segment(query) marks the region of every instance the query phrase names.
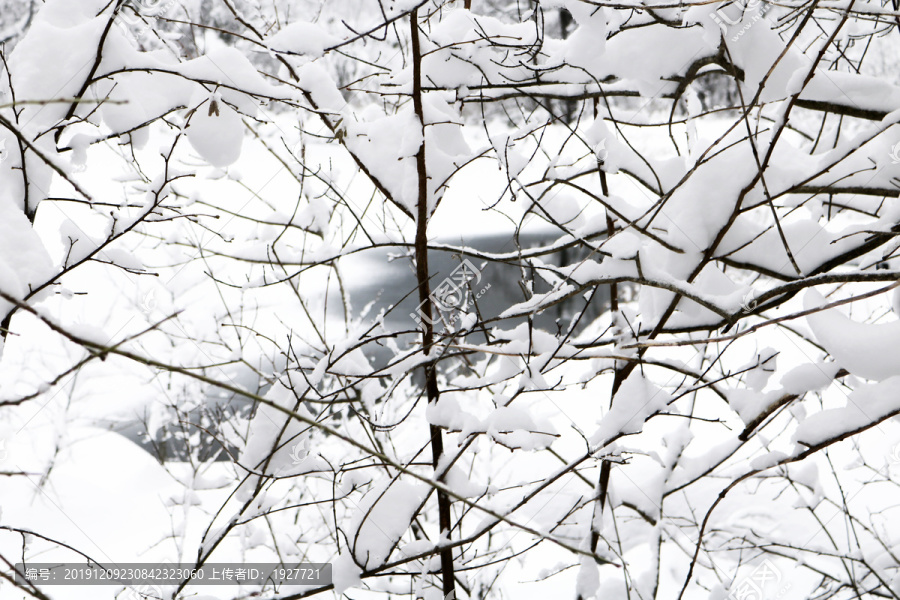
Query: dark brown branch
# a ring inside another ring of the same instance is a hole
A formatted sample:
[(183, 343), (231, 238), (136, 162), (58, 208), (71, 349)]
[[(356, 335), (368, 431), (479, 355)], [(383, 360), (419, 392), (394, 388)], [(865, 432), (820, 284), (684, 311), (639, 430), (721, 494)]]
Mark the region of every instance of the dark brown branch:
[[(414, 111), (422, 130), (422, 141), (416, 154), (418, 186), (415, 245), (416, 273), (419, 295), (419, 305), (422, 311), (422, 346), (425, 354), (429, 355), (434, 345), (434, 338), (428, 258), (427, 228), (429, 217), (429, 199), (424, 130), (425, 122), (421, 83), (421, 66), (422, 58), (420, 45), (417, 13), (417, 9), (410, 13), (410, 24), (413, 76), (413, 99)], [(441, 549), (442, 585), (445, 600), (455, 599), (455, 579), (452, 548)], [(449, 541), (451, 529), (450, 498), (438, 489), (439, 526), (442, 539)], [(441, 427), (431, 424), (430, 432), (433, 466), (440, 482), (441, 478), (439, 463), (444, 453)], [(437, 403), (439, 396), (437, 380), (436, 362), (432, 361), (424, 366), (426, 392), (429, 404)]]

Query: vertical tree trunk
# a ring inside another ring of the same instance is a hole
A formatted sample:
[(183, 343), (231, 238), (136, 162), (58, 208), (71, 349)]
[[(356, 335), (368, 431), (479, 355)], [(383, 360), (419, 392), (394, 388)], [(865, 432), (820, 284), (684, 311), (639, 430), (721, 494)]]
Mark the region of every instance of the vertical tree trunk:
[[(423, 326), (422, 339), (423, 353), (430, 354), (434, 343), (434, 336), (429, 275), (427, 244), (428, 204), (428, 191), (424, 136), (425, 130), (421, 83), (421, 53), (417, 17), (417, 10), (413, 10), (410, 17), (413, 76), (413, 97), (414, 111), (422, 126), (423, 140), (416, 155), (418, 186), (415, 245), (416, 272), (420, 305), (424, 314), (422, 320)], [(452, 600), (455, 596), (455, 580), (452, 549), (448, 548), (441, 551), (442, 586), (445, 600)], [(439, 525), (442, 538), (449, 540), (451, 527), (450, 498), (444, 493), (438, 490)], [(425, 387), (429, 403), (436, 403), (439, 395), (436, 373), (436, 361), (425, 364)], [(437, 472), (443, 451), (442, 431), (438, 426), (430, 425), (430, 431), (433, 466)]]
[[(574, 20), (571, 13), (565, 8), (559, 9), (560, 34), (562, 39), (567, 39), (573, 28)], [(561, 117), (566, 124), (570, 124), (574, 121), (578, 106), (578, 101), (570, 99), (561, 100), (561, 107), (563, 112)]]
[[(611, 471), (611, 463), (603, 460), (601, 467), (597, 488), (598, 494), (591, 521), (590, 530), (590, 551), (596, 553), (600, 537), (600, 529), (602, 525), (602, 518), (608, 493), (609, 480)], [(611, 410), (615, 395), (627, 374), (625, 370), (620, 368), (617, 362), (614, 372), (614, 376), (610, 394), (610, 408)], [(619, 309), (618, 302), (618, 285), (614, 282), (610, 287), (610, 310), (614, 324)], [(602, 161), (598, 159), (598, 172), (600, 179), (602, 195), (607, 198), (609, 194), (607, 180)], [(615, 233), (615, 226), (611, 215), (607, 212), (607, 238), (612, 237)], [(599, 115), (598, 98), (593, 100), (593, 115), (596, 120)], [(578, 596), (578, 600), (582, 600), (582, 596)]]

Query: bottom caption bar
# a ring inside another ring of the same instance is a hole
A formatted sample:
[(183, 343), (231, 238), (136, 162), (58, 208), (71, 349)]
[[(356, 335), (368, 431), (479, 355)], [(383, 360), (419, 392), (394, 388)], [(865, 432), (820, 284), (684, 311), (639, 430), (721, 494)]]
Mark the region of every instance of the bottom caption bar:
[(286, 565), (278, 563), (207, 563), (202, 566), (175, 564), (122, 563), (111, 565), (60, 563), (15, 563), (15, 582), (22, 584), (28, 583), (44, 585), (177, 585), (189, 580), (191, 585), (305, 585), (316, 586), (332, 584), (332, 563), (299, 563)]

